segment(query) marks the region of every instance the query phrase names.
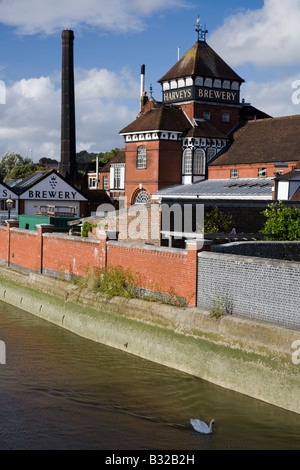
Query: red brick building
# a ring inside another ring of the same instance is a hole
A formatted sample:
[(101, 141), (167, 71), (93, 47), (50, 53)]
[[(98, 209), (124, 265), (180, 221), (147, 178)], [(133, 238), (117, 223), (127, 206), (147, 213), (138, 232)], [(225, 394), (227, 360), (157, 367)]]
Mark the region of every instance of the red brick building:
[[(194, 45), (159, 81), (162, 87), (162, 103), (147, 97), (143, 87), (143, 74), (141, 82), (141, 109), (136, 119), (119, 132), (125, 139), (125, 193), (128, 207), (132, 204), (151, 201), (151, 195), (160, 189), (174, 185), (191, 184), (208, 179), (208, 164), (230, 144), (231, 134), (240, 124), (260, 114), (265, 117), (259, 110), (240, 102), (240, 88), (244, 80), (236, 74), (206, 42), (206, 32), (197, 27), (198, 39)], [(145, 70), (142, 65), (142, 75)]]
[(230, 146), (209, 164), (208, 171), (208, 179), (247, 178), (252, 178), (277, 177), (294, 169), (298, 162), (300, 157), (300, 136), (299, 132), (300, 126), (300, 115), (266, 119), (260, 119), (249, 121), (242, 126), (233, 134)]

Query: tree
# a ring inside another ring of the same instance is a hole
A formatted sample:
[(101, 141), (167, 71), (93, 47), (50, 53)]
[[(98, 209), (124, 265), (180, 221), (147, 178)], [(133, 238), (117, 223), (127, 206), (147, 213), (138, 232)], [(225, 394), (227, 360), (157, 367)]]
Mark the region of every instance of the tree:
[(109, 152), (104, 153), (102, 157), (100, 159), (101, 162), (106, 164), (107, 163), (118, 153), (119, 149), (120, 148), (117, 148), (113, 149)]
[(300, 208), (293, 207), (284, 205), (282, 201), (277, 202), (279, 203), (270, 204), (262, 213), (266, 216), (266, 221), (264, 226), (260, 233), (266, 234), (266, 240), (274, 240), (285, 241), (300, 240)]
[(28, 163), (20, 164), (16, 166), (8, 173), (4, 179), (4, 182), (21, 178), (25, 178), (35, 172), (40, 170), (43, 171), (46, 169), (44, 166), (30, 162)]
[(16, 166), (22, 163), (23, 159), (20, 155), (13, 152), (9, 154), (7, 153), (1, 157), (0, 164), (0, 180), (3, 181), (8, 173)]
[(231, 231), (233, 222), (232, 221), (232, 214), (225, 214), (220, 211), (218, 207), (216, 207), (206, 213), (204, 220), (204, 233), (228, 233)]
[(3, 156), (0, 161), (0, 180), (6, 182), (13, 179), (24, 178), (29, 175), (38, 170), (45, 170), (45, 167), (35, 163), (28, 157), (23, 158), (22, 156), (13, 152), (9, 154), (7, 153)]

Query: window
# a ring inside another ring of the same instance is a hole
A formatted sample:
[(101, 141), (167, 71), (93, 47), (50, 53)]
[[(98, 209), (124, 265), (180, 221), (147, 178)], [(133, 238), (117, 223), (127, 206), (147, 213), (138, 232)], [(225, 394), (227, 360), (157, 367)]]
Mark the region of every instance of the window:
[(267, 175), (267, 169), (262, 167), (263, 168), (258, 168), (258, 177), (266, 177)]
[(203, 111), (203, 118), (208, 121), (210, 121), (211, 117), (211, 115), (210, 111)]
[(216, 150), (212, 148), (208, 148), (207, 151), (207, 160), (208, 162), (215, 156), (216, 152)]
[(146, 190), (142, 189), (138, 191), (134, 200), (134, 204), (145, 204), (150, 202), (150, 198), (148, 193)]
[(205, 174), (205, 153), (203, 149), (196, 148), (194, 155), (194, 171), (193, 169), (194, 174), (201, 174), (201, 175)]
[(137, 169), (146, 169), (146, 146), (139, 146), (137, 150)]
[(97, 184), (96, 177), (89, 177), (88, 179), (88, 183), (89, 189), (95, 189), (97, 188)]
[(119, 189), (121, 186), (121, 168), (117, 166), (115, 166), (114, 169), (114, 189)]
[(229, 123), (230, 121), (230, 113), (226, 112), (225, 111), (222, 115), (222, 122), (225, 122)]
[(238, 169), (236, 168), (232, 169), (230, 171), (230, 177), (233, 178), (238, 178)]
[(186, 174), (191, 174), (192, 172), (192, 150), (188, 148), (184, 151), (183, 158), (184, 162), (183, 167), (183, 173)]
[(108, 176), (103, 176), (103, 188), (104, 190), (108, 190)]

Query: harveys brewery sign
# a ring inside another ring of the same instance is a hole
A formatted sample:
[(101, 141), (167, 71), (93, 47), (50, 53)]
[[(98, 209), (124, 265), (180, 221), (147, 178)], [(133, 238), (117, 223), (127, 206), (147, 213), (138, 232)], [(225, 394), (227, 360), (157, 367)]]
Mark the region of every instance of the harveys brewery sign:
[(196, 86), (191, 86), (189, 87), (179, 88), (171, 90), (167, 90), (163, 91), (163, 99), (164, 103), (170, 103), (190, 101), (194, 101), (215, 102), (227, 104), (239, 104), (240, 98), (239, 94), (239, 90), (230, 90), (222, 88), (212, 88)]

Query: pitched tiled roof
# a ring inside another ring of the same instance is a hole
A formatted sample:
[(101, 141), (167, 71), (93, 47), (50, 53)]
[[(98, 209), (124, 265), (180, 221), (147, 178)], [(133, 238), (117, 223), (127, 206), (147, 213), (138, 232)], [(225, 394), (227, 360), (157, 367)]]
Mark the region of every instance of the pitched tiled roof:
[(191, 49), (157, 82), (162, 82), (182, 77), (191, 76), (199, 76), (213, 78), (219, 78), (237, 81), (240, 82), (244, 82), (244, 80), (234, 72), (214, 50), (204, 41), (197, 41)]
[(162, 107), (154, 108), (144, 114), (140, 114), (136, 120), (120, 131), (120, 134), (123, 134), (135, 132), (143, 132), (161, 130), (177, 132), (185, 132), (192, 126), (182, 110), (180, 108), (173, 106), (175, 107)]
[(121, 148), (123, 149), (119, 149), (118, 153), (112, 157), (110, 161), (103, 166), (100, 171), (101, 172), (109, 172), (110, 170), (110, 165), (114, 163), (125, 163), (125, 149)]
[(214, 127), (207, 121), (203, 119), (201, 120), (199, 119), (195, 121), (195, 126), (189, 130), (189, 131), (186, 136), (189, 137), (199, 137), (206, 138), (204, 137), (210, 138), (227, 139), (227, 137), (222, 133)]
[(239, 164), (289, 162), (298, 162), (300, 159), (300, 115), (284, 117), (258, 120), (248, 122), (233, 134), (233, 142), (229, 149), (218, 157), (210, 164), (211, 166)]

